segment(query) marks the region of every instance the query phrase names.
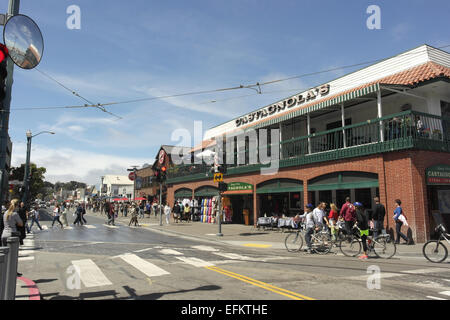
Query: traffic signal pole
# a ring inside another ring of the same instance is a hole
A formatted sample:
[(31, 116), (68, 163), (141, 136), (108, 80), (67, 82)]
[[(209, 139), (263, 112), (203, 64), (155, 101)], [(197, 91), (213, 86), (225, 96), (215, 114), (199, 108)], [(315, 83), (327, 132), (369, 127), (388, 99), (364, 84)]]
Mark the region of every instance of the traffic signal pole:
[(160, 202), (159, 200), (160, 208), (160, 226), (162, 226), (162, 183), (164, 182), (160, 182)]
[[(11, 97), (12, 88), (13, 80), (13, 76), (14, 64), (10, 57), (7, 57), (7, 75), (5, 89), (5, 97), (1, 104), (0, 121), (0, 204), (4, 203), (8, 189), (9, 174), (6, 169), (7, 148), (8, 138), (9, 120)], [(8, 13), (10, 16), (19, 14), (20, 0), (9, 0)]]

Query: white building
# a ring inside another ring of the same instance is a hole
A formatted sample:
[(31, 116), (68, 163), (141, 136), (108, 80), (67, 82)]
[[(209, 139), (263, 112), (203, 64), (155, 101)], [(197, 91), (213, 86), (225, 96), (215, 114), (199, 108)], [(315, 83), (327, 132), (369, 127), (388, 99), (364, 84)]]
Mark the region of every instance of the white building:
[(133, 196), (134, 182), (127, 177), (129, 176), (115, 175), (105, 175), (102, 182), (103, 184), (101, 189), (102, 191), (102, 196), (113, 197), (125, 197), (131, 199)]

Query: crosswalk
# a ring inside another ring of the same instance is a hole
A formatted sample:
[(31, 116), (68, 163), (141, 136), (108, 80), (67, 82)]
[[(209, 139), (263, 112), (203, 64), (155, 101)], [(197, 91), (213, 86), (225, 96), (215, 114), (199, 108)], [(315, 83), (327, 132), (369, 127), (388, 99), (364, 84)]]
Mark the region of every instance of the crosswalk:
[(24, 244), (19, 247), (19, 256), (18, 261), (21, 262), (28, 261), (32, 261), (35, 259), (34, 254), (36, 253), (35, 248), (35, 246), (34, 235), (30, 233), (31, 234), (27, 234), (27, 236), (23, 241)]

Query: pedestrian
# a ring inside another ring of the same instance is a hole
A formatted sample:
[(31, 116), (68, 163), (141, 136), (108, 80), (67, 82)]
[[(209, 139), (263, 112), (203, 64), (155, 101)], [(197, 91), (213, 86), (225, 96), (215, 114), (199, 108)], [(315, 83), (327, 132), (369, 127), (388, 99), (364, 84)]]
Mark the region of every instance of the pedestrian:
[(152, 205), (152, 208), (156, 219), (157, 215), (157, 202), (155, 199)]
[(356, 224), (360, 230), (360, 235), (364, 253), (360, 257), (359, 255), (359, 259), (364, 260), (368, 259), (368, 253), (367, 238), (369, 235), (369, 218), (361, 202), (356, 202), (352, 205), (354, 205), (356, 209)]
[(109, 216), (108, 225), (109, 225), (113, 224), (111, 225), (115, 226), (115, 222), (114, 222), (116, 211), (115, 213), (115, 209), (114, 206), (110, 204), (109, 207), (109, 211), (108, 218)]
[(354, 232), (353, 229), (354, 224), (356, 220), (356, 210), (354, 206), (350, 201), (350, 197), (346, 197), (346, 202), (341, 208), (339, 216), (343, 218), (345, 222), (345, 228), (348, 236), (349, 236)]
[(20, 245), (23, 245), (23, 241), (26, 237), (26, 233), (29, 233), (29, 230), (27, 222), (27, 216), (28, 212), (26, 207), (25, 206), (24, 202), (21, 202), (18, 211), (18, 213), (20, 217), (23, 222), (23, 226), (18, 227), (17, 230), (20, 234), (19, 238), (20, 240)]
[(85, 213), (86, 214), (85, 204), (82, 205), (82, 210), (81, 219), (83, 220), (84, 224), (87, 224), (87, 222), (85, 218), (84, 217)]
[(401, 232), (401, 228), (404, 222), (407, 226), (406, 217), (403, 213), (403, 211), (401, 205), (401, 200), (396, 198), (395, 202), (396, 208), (394, 211), (394, 216), (393, 218), (396, 224), (397, 239), (395, 243), (398, 244), (400, 243), (400, 237), (407, 242), (404, 243), (406, 244), (410, 244), (410, 241), (406, 235), (405, 235)]
[(139, 218), (143, 218), (145, 217), (144, 214), (145, 206), (143, 201), (140, 201), (139, 206)]
[(324, 228), (325, 228), (324, 219), (325, 215), (325, 211), (326, 203), (324, 202), (320, 202), (318, 206), (313, 210), (313, 215), (314, 213), (316, 223), (321, 230)]
[(380, 201), (379, 197), (375, 197), (374, 200), (375, 201), (375, 205), (371, 219), (373, 222), (374, 238), (375, 240), (382, 231), (384, 226), (385, 211), (385, 208), (383, 204), (380, 203)]
[(53, 216), (52, 229), (56, 221), (61, 225), (61, 229), (63, 229), (63, 225), (60, 220), (60, 215), (61, 211), (60, 206), (58, 203), (55, 207), (55, 209), (53, 211)]
[(124, 203), (124, 210), (123, 208), (124, 212), (124, 216), (127, 217), (129, 205), (128, 203)]
[(80, 203), (76, 209), (75, 215), (76, 213), (76, 218), (74, 222), (72, 223), (75, 225), (83, 225), (82, 218), (82, 213), (83, 211)]
[(332, 241), (336, 241), (337, 226), (337, 222), (339, 217), (339, 213), (338, 209), (334, 203), (331, 203), (330, 206), (331, 209), (327, 219), (326, 216), (325, 219), (327, 220), (327, 224), (331, 231)]
[(32, 210), (30, 214), (31, 216), (32, 221), (30, 227), (30, 231), (31, 231), (33, 224), (36, 223), (40, 230), (43, 230), (39, 222), (39, 207), (37, 206), (35, 206), (33, 210)]
[(174, 219), (177, 224), (178, 222), (178, 221), (180, 217), (180, 207), (178, 202), (176, 200), (173, 207), (173, 209)]
[(68, 210), (67, 206), (64, 202), (62, 206), (61, 215), (62, 221), (65, 226), (69, 226), (67, 218), (67, 214)]
[[(4, 228), (1, 235), (1, 242), (2, 246), (6, 247), (8, 238), (12, 236), (13, 233), (18, 231), (17, 227), (22, 227), (24, 226), (23, 222), (18, 213), (17, 206), (19, 199), (13, 199), (10, 204), (9, 208), (5, 213), (3, 217), (3, 222)], [(17, 273), (17, 276), (22, 276), (22, 273)]]
[(136, 204), (132, 204), (130, 209), (131, 219), (129, 223), (129, 225), (130, 227), (133, 222), (135, 226), (139, 226), (138, 219), (138, 211), (139, 209), (137, 205)]
[(314, 214), (313, 213), (314, 206), (312, 204), (308, 204), (304, 207), (306, 212), (304, 214), (300, 216), (301, 218), (305, 219), (305, 229), (306, 227), (305, 235), (305, 239), (307, 247), (306, 252), (308, 253), (312, 253), (311, 242), (311, 235), (320, 228), (316, 228), (317, 222)]
[(169, 220), (171, 212), (171, 209), (168, 203), (167, 202), (164, 208), (164, 211), (166, 220), (166, 224), (169, 224)]
[(189, 221), (190, 219), (190, 215), (191, 209), (188, 203), (187, 202), (184, 208), (184, 213), (183, 220)]

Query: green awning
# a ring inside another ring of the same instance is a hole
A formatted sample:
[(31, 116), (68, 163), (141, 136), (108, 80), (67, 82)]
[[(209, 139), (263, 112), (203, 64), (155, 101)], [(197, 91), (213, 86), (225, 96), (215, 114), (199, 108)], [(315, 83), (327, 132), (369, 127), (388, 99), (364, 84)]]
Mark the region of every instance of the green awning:
[(207, 186), (205, 187), (201, 187), (195, 190), (194, 195), (196, 197), (211, 197), (216, 196), (220, 193), (219, 192), (218, 188), (210, 187), (211, 186)]
[(180, 189), (176, 191), (175, 190), (174, 197), (177, 198), (191, 198), (192, 196), (192, 190), (188, 189)]
[(250, 127), (244, 130), (257, 129), (265, 127), (292, 119), (305, 114), (309, 113), (332, 106), (337, 105), (344, 102), (376, 92), (380, 89), (380, 85), (377, 83), (360, 89), (356, 89), (350, 92), (336, 96), (336, 97), (311, 105), (306, 108), (300, 108), (300, 109), (282, 116), (273, 118)]
[(262, 184), (258, 187), (257, 185), (256, 194), (266, 194), (294, 192), (303, 192), (303, 184), (299, 181), (290, 180), (286, 179), (275, 179)]

